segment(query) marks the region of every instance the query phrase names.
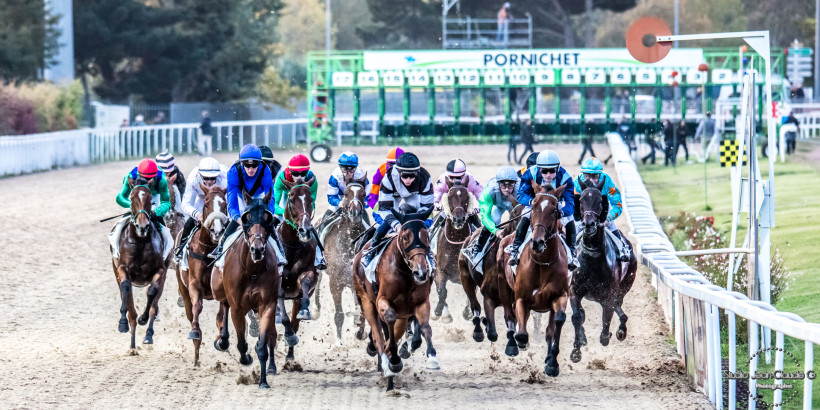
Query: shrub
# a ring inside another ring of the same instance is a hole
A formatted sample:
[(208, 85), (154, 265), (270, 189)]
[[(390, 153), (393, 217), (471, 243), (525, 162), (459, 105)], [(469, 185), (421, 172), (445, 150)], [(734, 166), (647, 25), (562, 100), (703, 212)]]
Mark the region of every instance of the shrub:
[(4, 123), (0, 129), (0, 134), (7, 135), (13, 135), (76, 129), (78, 125), (78, 121), (82, 116), (82, 86), (76, 81), (66, 87), (59, 87), (51, 83), (42, 83), (24, 84), (17, 86), (0, 86), (0, 117)]

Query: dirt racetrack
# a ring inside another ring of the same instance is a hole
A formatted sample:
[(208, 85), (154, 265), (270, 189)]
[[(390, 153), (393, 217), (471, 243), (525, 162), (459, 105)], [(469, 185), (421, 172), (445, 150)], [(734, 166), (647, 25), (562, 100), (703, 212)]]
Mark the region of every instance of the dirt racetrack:
[[(333, 312), (326, 274), (321, 285), (321, 317), (301, 326), (294, 365), (285, 366), (283, 342), (277, 344), (278, 375), (269, 379), (272, 390), (258, 390), (252, 374), (259, 371), (255, 353), (253, 366), (240, 366), (232, 328), (230, 352), (217, 352), (212, 346), (216, 303), (206, 300), (202, 320), (202, 367), (193, 368), (193, 345), (186, 337), (190, 327), (182, 308), (177, 306), (177, 284), (173, 270), (168, 273), (153, 345), (139, 345), (146, 327), (137, 328), (138, 355), (129, 355), (129, 335), (117, 333), (120, 303), (106, 238), (112, 224), (96, 220), (123, 212), (114, 201), (124, 174), (136, 164), (132, 161), (61, 170), (0, 180), (0, 304), (4, 314), (0, 324), (0, 368), (4, 381), (0, 387), (0, 402), (4, 408), (333, 408), (397, 407), (420, 410), (434, 403), (442, 408), (710, 408), (707, 397), (690, 389), (653, 296), (648, 272), (642, 268), (623, 309), (629, 316), (627, 340), (602, 347), (598, 342), (601, 325), (600, 307), (586, 300), (588, 346), (583, 349), (583, 360), (575, 365), (568, 360), (575, 331), (568, 319), (562, 333), (559, 377), (550, 379), (542, 373), (546, 349), (542, 329), (531, 337), (531, 346), (515, 358), (505, 357), (502, 309), (497, 310), (500, 338), (495, 344), (472, 341), (471, 324), (460, 317), (467, 300), (460, 285), (449, 283), (449, 300), (453, 323), (432, 322), (434, 340), (442, 370), (425, 370), (424, 348), (405, 361), (394, 394), (384, 393), (385, 383), (376, 370), (376, 361), (365, 353), (365, 343), (355, 339), (352, 315), (347, 316), (341, 347), (336, 345)], [(504, 164), (504, 145), (411, 147), (435, 178), (452, 157), (461, 157), (482, 183)], [(383, 161), (387, 147), (356, 148), (363, 167), (372, 171)], [(553, 145), (571, 174), (577, 174), (578, 145)], [(321, 182), (316, 215), (326, 208), (325, 185), (333, 166), (323, 164), (313, 167)], [(176, 159), (185, 176), (199, 161), (194, 155)], [(145, 304), (145, 289), (134, 289), (139, 311)], [(347, 292), (343, 298), (347, 312), (353, 311), (353, 296)], [(275, 152), (277, 159), (285, 164), (293, 152)], [(216, 156), (222, 163), (232, 163), (236, 154)], [(594, 146), (599, 155), (609, 156), (606, 145)], [(438, 300), (434, 290), (430, 300)]]

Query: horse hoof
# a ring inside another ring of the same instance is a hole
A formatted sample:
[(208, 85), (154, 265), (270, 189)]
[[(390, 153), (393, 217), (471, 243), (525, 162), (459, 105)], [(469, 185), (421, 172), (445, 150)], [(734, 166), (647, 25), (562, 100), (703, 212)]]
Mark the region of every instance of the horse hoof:
[(586, 346), (587, 344), (587, 340), (585, 336), (585, 334), (581, 334), (581, 335), (579, 338), (579, 345), (582, 346)]
[(285, 339), (287, 347), (288, 346), (294, 346), (298, 344), (299, 340), (298, 336), (294, 334), (290, 335), (285, 335)]
[[(389, 359), (388, 359), (386, 354), (382, 353), (381, 357), (381, 361), (383, 374), (384, 377), (389, 377), (394, 376), (397, 374), (391, 370), (392, 366), (389, 363)], [(384, 366), (384, 362), (385, 363), (389, 364), (386, 366)]]
[(224, 346), (221, 344), (219, 339), (215, 339), (217, 340), (214, 340), (214, 346), (217, 351), (221, 351), (224, 352), (228, 350), (229, 346), (230, 346), (228, 342), (226, 342)]
[(277, 370), (276, 366), (270, 366), (267, 370), (267, 375), (272, 376), (278, 375), (277, 374)]
[(463, 312), (463, 318), (468, 321), (472, 319), (474, 316), (474, 315), (469, 305), (467, 306), (466, 306)]
[(495, 342), (498, 340), (498, 336), (497, 332), (493, 331), (489, 331), (491, 332), (487, 332), (487, 337), (490, 342)]
[(611, 332), (606, 335), (602, 334), (600, 338), (600, 342), (602, 346), (608, 346), (612, 334)]
[(253, 362), (252, 356), (251, 355), (246, 353), (246, 354), (240, 356), (240, 361), (239, 359), (240, 364), (247, 366), (247, 365), (251, 365)]
[(263, 382), (259, 384), (259, 389), (270, 389), (269, 383)]
[(441, 322), (445, 324), (448, 324), (453, 322), (452, 316), (448, 314), (447, 315), (443, 315), (441, 318)]
[(180, 307), (184, 307), (184, 301), (182, 297), (180, 297), (182, 296), (178, 297), (177, 304)]
[(369, 356), (374, 357), (378, 354), (377, 350), (374, 344), (371, 341), (366, 347), (366, 351)]
[(435, 321), (439, 320), (440, 316), (440, 314), (436, 315), (438, 314), (433, 313), (430, 317), (430, 319)]
[(520, 350), (524, 350), (527, 348), (528, 344), (528, 334), (522, 334), (524, 333), (520, 334), (515, 334), (514, 338)]
[(365, 340), (366, 336), (364, 330), (365, 329), (361, 329), (356, 332), (355, 337), (359, 340)]
[(143, 341), (143, 344), (149, 345), (153, 344), (153, 341), (152, 336), (148, 335), (146, 335)]
[(147, 324), (148, 320), (148, 316), (146, 315), (140, 315), (137, 319), (137, 323), (141, 326), (143, 326)]
[(440, 366), (439, 362), (435, 356), (429, 356), (425, 367), (429, 370), (440, 370)]
[(388, 361), (388, 369), (394, 374), (398, 374), (403, 368), (403, 363), (400, 359), (397, 364), (394, 364)]
[(188, 339), (195, 340), (201, 340), (201, 332), (197, 330), (192, 330), (194, 331), (190, 331), (188, 335)]
[(412, 353), (419, 349), (422, 343), (421, 339), (415, 339), (411, 341), (410, 346), (410, 352)]
[(558, 366), (554, 366), (546, 365), (544, 369), (544, 373), (549, 376), (552, 377), (557, 377), (559, 374), (559, 370)]
[(518, 355), (519, 353), (519, 349), (516, 343), (511, 341), (506, 347), (505, 352), (506, 355), (510, 357), (514, 357)]
[(249, 330), (249, 335), (252, 337), (258, 337), (259, 335), (259, 326), (257, 321), (253, 319), (251, 321), (250, 319)]
[(627, 331), (626, 328), (622, 328), (624, 329), (619, 329), (616, 333), (616, 338), (620, 341), (624, 341), (627, 335)]
[(474, 331), (473, 336), (474, 341), (479, 343), (484, 341), (484, 333), (480, 330), (477, 331)]
[(406, 359), (410, 358), (411, 354), (409, 350), (408, 349), (408, 343), (404, 342), (399, 350), (399, 355), (402, 359)]
[(301, 309), (298, 314), (296, 318), (300, 320), (307, 321), (311, 320), (311, 314), (309, 310), (307, 309)]
[(128, 321), (125, 319), (120, 319), (118, 327), (118, 331), (121, 333), (128, 333), (130, 329)]
[(575, 350), (574, 348), (570, 355), (570, 358), (573, 363), (577, 363), (580, 362), (582, 355), (580, 349), (576, 348)]

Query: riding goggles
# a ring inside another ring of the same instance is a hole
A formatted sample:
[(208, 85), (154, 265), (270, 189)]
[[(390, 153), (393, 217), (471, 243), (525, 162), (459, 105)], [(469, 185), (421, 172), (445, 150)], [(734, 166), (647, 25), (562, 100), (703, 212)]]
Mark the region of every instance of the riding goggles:
[(303, 171), (291, 171), (291, 175), (294, 177), (305, 177), (307, 176), (309, 171), (307, 170)]
[(217, 177), (202, 177), (202, 180), (205, 182), (212, 182), (216, 181)]
[(259, 162), (257, 161), (243, 161), (242, 163), (243, 167), (251, 169), (257, 168), (259, 166)]
[(514, 187), (516, 183), (515, 181), (499, 181), (499, 186), (504, 187)]
[(549, 168), (540, 168), (541, 175), (542, 174), (552, 174), (557, 173), (557, 167), (551, 167)]
[(356, 167), (354, 166), (340, 166), (341, 170), (344, 171), (351, 172), (355, 171)]
[(401, 173), (400, 175), (401, 179), (414, 179), (416, 178), (416, 174), (414, 173)]

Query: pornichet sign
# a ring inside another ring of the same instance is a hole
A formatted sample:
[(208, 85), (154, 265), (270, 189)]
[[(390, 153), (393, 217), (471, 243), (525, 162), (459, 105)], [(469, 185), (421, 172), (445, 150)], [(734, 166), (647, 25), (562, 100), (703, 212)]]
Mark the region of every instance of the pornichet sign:
[(631, 68), (646, 67), (669, 68), (696, 68), (699, 63), (703, 61), (703, 50), (698, 48), (679, 48), (671, 50), (668, 56), (659, 62), (651, 64), (640, 63), (636, 60), (624, 49), (533, 49), (511, 50), (427, 50), (363, 51), (363, 70), (464, 69), (528, 69), (551, 68)]

